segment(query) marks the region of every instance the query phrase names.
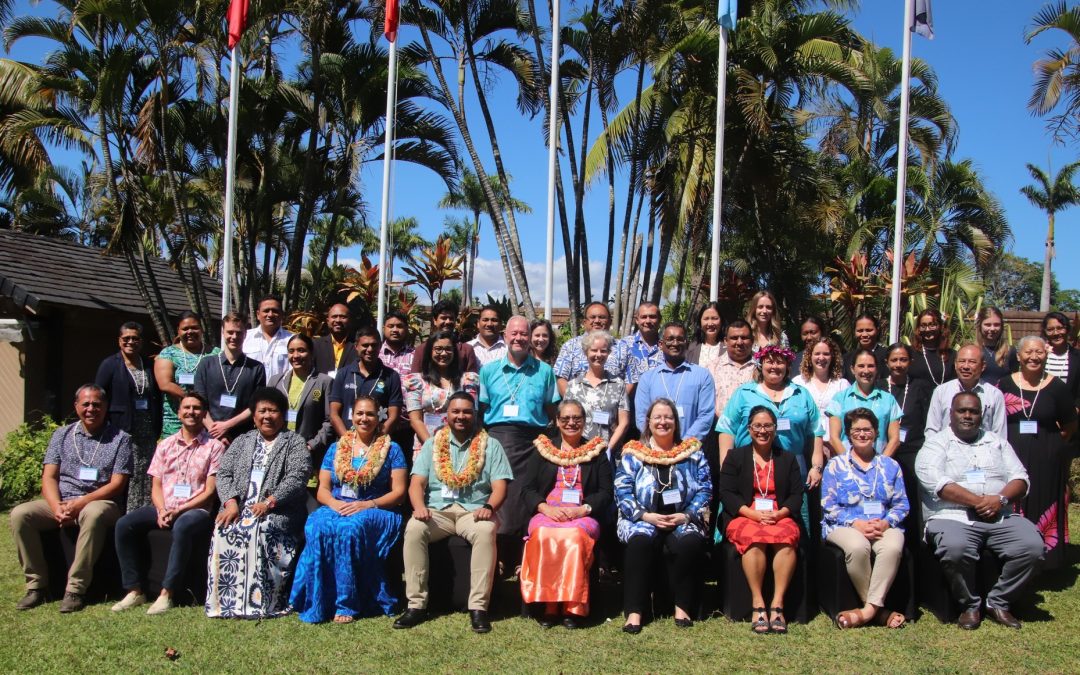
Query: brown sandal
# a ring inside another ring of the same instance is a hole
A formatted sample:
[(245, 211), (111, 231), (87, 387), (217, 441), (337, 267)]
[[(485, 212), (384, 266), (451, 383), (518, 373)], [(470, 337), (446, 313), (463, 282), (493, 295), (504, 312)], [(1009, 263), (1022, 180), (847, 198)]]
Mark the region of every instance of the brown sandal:
[(906, 626), (906, 616), (899, 612), (889, 612), (882, 607), (875, 615), (875, 622), (879, 625), (895, 630), (901, 629)]
[(863, 625), (864, 623), (861, 613), (857, 610), (842, 611), (838, 613), (834, 621), (835, 626), (839, 629), (844, 630), (857, 627)]
[(348, 615), (335, 615), (333, 619), (333, 623), (338, 624), (349, 624), (355, 622), (355, 617)]

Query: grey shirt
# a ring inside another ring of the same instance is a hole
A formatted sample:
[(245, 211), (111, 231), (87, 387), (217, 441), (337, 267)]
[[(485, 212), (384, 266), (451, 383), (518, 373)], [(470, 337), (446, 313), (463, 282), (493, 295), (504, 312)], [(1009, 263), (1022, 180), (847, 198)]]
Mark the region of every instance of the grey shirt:
[(113, 474), (131, 475), (133, 469), (131, 437), (127, 433), (108, 423), (94, 437), (87, 433), (81, 422), (59, 427), (52, 435), (43, 461), (43, 465), (59, 465), (59, 487), (61, 499), (65, 501), (82, 497), (100, 488), (109, 482)]

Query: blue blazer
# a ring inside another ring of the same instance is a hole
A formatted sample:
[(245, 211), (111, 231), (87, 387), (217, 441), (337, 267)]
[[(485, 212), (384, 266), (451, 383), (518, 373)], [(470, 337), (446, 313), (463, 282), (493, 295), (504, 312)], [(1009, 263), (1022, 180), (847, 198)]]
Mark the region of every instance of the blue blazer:
[[(106, 391), (109, 399), (108, 406), (109, 421), (118, 428), (130, 433), (132, 426), (138, 398), (132, 377), (128, 371), (121, 354), (118, 352), (105, 358), (99, 366), (94, 382)], [(159, 439), (162, 428), (162, 397), (153, 374), (153, 359), (143, 358), (143, 367), (147, 380), (147, 387), (142, 396), (147, 400), (153, 424), (154, 440)]]

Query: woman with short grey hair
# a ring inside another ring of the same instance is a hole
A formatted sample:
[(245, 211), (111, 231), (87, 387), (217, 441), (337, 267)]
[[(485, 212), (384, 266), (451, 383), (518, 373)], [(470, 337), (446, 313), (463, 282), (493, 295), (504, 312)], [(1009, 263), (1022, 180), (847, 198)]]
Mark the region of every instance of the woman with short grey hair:
[(624, 438), (630, 422), (628, 398), (626, 392), (626, 384), (620, 373), (609, 372), (605, 367), (614, 345), (614, 337), (606, 330), (592, 330), (585, 335), (581, 344), (589, 366), (587, 371), (573, 378), (569, 383), (563, 398), (580, 402), (585, 409), (586, 423), (583, 436), (587, 441), (600, 436), (606, 441), (610, 452), (614, 453)]

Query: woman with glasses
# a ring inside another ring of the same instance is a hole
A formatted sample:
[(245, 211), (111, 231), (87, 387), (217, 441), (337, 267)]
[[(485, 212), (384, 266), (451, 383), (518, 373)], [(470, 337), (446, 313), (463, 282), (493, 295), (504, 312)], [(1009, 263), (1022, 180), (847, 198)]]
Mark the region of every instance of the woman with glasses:
[(949, 346), (949, 332), (941, 313), (934, 309), (926, 309), (919, 313), (916, 320), (916, 329), (912, 339), (913, 360), (909, 369), (909, 376), (914, 379), (926, 379), (936, 386), (956, 378), (954, 367), (955, 353)]
[(885, 599), (900, 565), (905, 540), (903, 524), (909, 512), (909, 504), (900, 465), (891, 458), (875, 454), (878, 420), (868, 408), (855, 408), (844, 415), (845, 432), (851, 440), (851, 451), (833, 458), (827, 464), (822, 485), (822, 538), (844, 551), (846, 570), (864, 607), (838, 613), (835, 621), (838, 628), (845, 629), (860, 626), (874, 621), (894, 629), (902, 627), (907, 619), (901, 612), (885, 612)]
[(575, 400), (581, 403), (586, 412), (586, 423), (583, 433), (585, 439), (603, 438), (610, 452), (617, 451), (630, 425), (628, 400), (625, 382), (619, 374), (608, 371), (606, 365), (615, 341), (609, 332), (601, 330), (593, 330), (586, 334), (580, 343), (588, 363), (588, 370), (570, 380), (563, 396), (563, 400)]
[(557, 444), (541, 434), (533, 443), (537, 451), (531, 456), (523, 479), (522, 498), (527, 509), (535, 514), (530, 520), (520, 575), (523, 602), (531, 605), (533, 615), (541, 626), (548, 628), (560, 621), (568, 629), (578, 628), (580, 620), (589, 615), (589, 575), (594, 557), (593, 550), (600, 533), (600, 526), (594, 513), (601, 514), (612, 504), (613, 495), (611, 467), (605, 452), (606, 445), (602, 436), (586, 441), (583, 436), (587, 413), (581, 403), (575, 400), (564, 400), (559, 404), (556, 420), (559, 436)]
[(645, 415), (646, 423), (641, 440), (627, 442), (616, 468), (615, 489), (618, 512), (618, 537), (626, 545), (624, 567), (624, 632), (635, 635), (641, 632), (642, 615), (649, 603), (654, 561), (662, 553), (675, 605), (674, 622), (678, 628), (688, 628), (694, 625), (689, 612), (696, 606), (702, 581), (701, 569), (712, 489), (709, 466), (697, 438), (682, 439), (674, 401), (659, 397), (648, 408)]
[[(742, 558), (742, 567), (751, 591), (753, 633), (787, 633), (787, 623), (784, 613), (784, 596), (794, 572), (801, 528), (796, 517), (803, 505), (803, 481), (793, 454), (782, 449), (776, 441), (779, 419), (770, 406), (760, 405), (750, 411), (748, 428), (751, 441), (726, 454), (717, 485), (723, 507), (721, 530)], [(772, 553), (773, 589), (771, 601), (767, 606), (762, 592), (769, 553)]]
[(466, 391), (476, 400), (479, 392), (479, 377), (477, 373), (464, 371), (460, 360), (457, 341), (454, 333), (450, 331), (440, 331), (433, 334), (421, 348), (423, 354), (420, 364), (420, 371), (405, 376), (403, 383), (404, 401), (409, 420), (416, 437), (414, 447), (403, 450), (411, 457), (440, 428), (445, 425), (448, 402), (451, 395), (458, 391)]

